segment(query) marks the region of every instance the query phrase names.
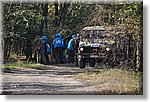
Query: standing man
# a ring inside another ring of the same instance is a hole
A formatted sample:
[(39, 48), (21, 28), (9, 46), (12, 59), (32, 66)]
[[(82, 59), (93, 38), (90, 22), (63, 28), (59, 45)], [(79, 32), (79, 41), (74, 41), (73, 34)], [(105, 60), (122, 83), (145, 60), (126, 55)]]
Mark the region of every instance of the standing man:
[(75, 58), (76, 66), (78, 66), (78, 53), (79, 41), (80, 37), (79, 39), (79, 35), (78, 33), (74, 39), (75, 41)]
[(66, 64), (66, 55), (65, 54), (66, 44), (65, 40), (61, 34), (62, 44), (62, 63), (65, 64)]
[(56, 63), (62, 63), (62, 47), (63, 47), (61, 35), (57, 33), (56, 36), (57, 37), (53, 40), (53, 44), (55, 55), (55, 59)]
[(51, 63), (49, 61), (49, 56), (48, 56), (50, 52), (50, 47), (48, 43), (47, 42), (48, 38), (46, 36), (42, 36), (41, 41), (42, 39), (43, 44), (43, 48), (42, 51), (43, 49), (42, 53), (42, 57), (40, 58), (42, 58), (42, 62), (45, 64)]
[(72, 35), (72, 37), (69, 41), (67, 48), (68, 52), (68, 61), (70, 64), (74, 64), (74, 43), (73, 39), (75, 36), (76, 35)]

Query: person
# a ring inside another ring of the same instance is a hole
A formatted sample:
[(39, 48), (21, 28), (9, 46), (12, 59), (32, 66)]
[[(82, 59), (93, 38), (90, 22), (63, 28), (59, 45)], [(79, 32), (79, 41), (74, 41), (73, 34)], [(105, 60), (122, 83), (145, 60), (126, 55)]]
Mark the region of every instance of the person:
[(42, 62), (39, 60), (41, 59), (40, 56), (41, 58), (40, 53), (40, 49), (41, 45), (40, 47), (41, 43), (41, 41), (40, 37), (41, 39), (40, 34), (38, 34), (34, 40), (33, 42), (34, 46), (34, 60), (38, 63)]
[(74, 35), (69, 33), (66, 39), (65, 40), (67, 45), (66, 45), (67, 47), (69, 42), (72, 38), (72, 35)]
[(42, 61), (45, 65), (46, 64), (50, 63), (49, 58), (48, 54), (49, 55), (51, 51), (50, 45), (47, 43), (48, 38), (46, 36), (42, 36), (41, 40), (42, 40), (44, 47), (43, 45), (44, 49), (43, 51), (44, 53), (43, 52), (44, 56), (43, 54), (42, 56), (41, 59), (42, 57)]
[(61, 36), (62, 42), (62, 55), (61, 53), (62, 57), (62, 61), (63, 59), (62, 63), (65, 64), (66, 64), (66, 58), (65, 51), (66, 47), (65, 38), (64, 40), (63, 36)]
[(57, 32), (56, 37), (53, 41), (53, 45), (55, 54), (54, 56), (56, 63), (62, 63), (62, 45), (63, 47), (61, 35), (58, 33)]
[(74, 39), (75, 41), (75, 58), (76, 66), (78, 66), (78, 53), (79, 41), (79, 35), (78, 33)]
[(76, 35), (72, 35), (72, 38), (69, 40), (67, 48), (68, 54), (68, 63), (70, 64), (74, 64), (74, 43), (73, 39), (75, 36)]

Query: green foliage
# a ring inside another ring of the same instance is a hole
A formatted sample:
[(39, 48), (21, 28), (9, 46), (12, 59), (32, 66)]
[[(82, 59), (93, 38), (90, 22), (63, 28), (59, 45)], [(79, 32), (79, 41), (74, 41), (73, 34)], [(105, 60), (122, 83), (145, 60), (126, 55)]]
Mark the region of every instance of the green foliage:
[(9, 69), (20, 68), (41, 68), (43, 65), (35, 63), (27, 62), (12, 62), (10, 63), (3, 64), (5, 65), (1, 67), (3, 68)]
[[(122, 4), (88, 4), (70, 3), (69, 5), (61, 3), (58, 3), (58, 13), (56, 16), (55, 13), (56, 9), (53, 3), (49, 3), (48, 6), (48, 27), (49, 32), (53, 33), (57, 33), (53, 31), (54, 24), (53, 22), (56, 18), (63, 24), (56, 26), (57, 28), (55, 29), (58, 29), (58, 27), (62, 30), (68, 29), (73, 30), (80, 30), (85, 26), (89, 26), (92, 22), (96, 22), (92, 24), (94, 25), (102, 25), (109, 24), (109, 25), (113, 24), (118, 25), (123, 24), (127, 25), (129, 30), (137, 29), (133, 31), (139, 31), (141, 25), (142, 16), (143, 18), (142, 11), (142, 2), (136, 2), (138, 3)], [(21, 36), (30, 37), (34, 38), (35, 37), (34, 33), (36, 33), (40, 31), (39, 27), (43, 18), (42, 16), (42, 12), (43, 12), (40, 4), (36, 3), (37, 4), (31, 4), (21, 3), (16, 4), (10, 3), (11, 4), (5, 3), (4, 6), (4, 27), (5, 35), (16, 35)], [(63, 13), (66, 13), (65, 17), (66, 18), (61, 21)], [(61, 11), (62, 8), (65, 11)]]
[(4, 4), (4, 15), (3, 13), (4, 17), (4, 37), (12, 36), (14, 35), (27, 38), (27, 37), (34, 38), (34, 35), (33, 34), (39, 30), (39, 26), (40, 20), (42, 17), (40, 14), (40, 6), (39, 8), (38, 4), (25, 4), (19, 3), (21, 4), (15, 4), (11, 3), (9, 4)]
[[(71, 8), (70, 6), (70, 11), (67, 16), (65, 20), (65, 21), (64, 25), (67, 26), (65, 27), (71, 30), (77, 29), (77, 28), (81, 27), (80, 29), (82, 29), (82, 24), (85, 23), (86, 19), (87, 21), (87, 18), (91, 11), (90, 12), (91, 8), (92, 5), (82, 4), (72, 4)], [(72, 9), (72, 13), (71, 11)]]

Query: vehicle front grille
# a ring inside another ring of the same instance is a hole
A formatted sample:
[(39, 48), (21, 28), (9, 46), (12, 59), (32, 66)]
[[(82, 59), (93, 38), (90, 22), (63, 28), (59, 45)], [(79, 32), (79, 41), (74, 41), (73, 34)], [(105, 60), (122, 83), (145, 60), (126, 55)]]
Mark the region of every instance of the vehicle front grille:
[(93, 48), (91, 47), (85, 47), (83, 53), (93, 53)]
[(104, 49), (102, 48), (89, 47), (85, 47), (83, 53), (95, 53), (95, 54), (99, 53), (103, 53), (104, 51)]

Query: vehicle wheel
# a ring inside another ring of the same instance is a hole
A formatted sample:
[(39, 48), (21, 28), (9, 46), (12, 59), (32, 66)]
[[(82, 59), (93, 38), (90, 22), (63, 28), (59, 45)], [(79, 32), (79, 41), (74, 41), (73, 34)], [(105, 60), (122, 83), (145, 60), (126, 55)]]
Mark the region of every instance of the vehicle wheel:
[(78, 64), (80, 68), (85, 68), (85, 60), (82, 58), (78, 60)]
[(90, 61), (89, 63), (90, 67), (94, 67), (95, 65), (95, 59), (91, 60)]

